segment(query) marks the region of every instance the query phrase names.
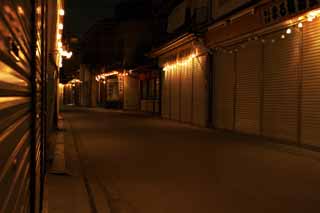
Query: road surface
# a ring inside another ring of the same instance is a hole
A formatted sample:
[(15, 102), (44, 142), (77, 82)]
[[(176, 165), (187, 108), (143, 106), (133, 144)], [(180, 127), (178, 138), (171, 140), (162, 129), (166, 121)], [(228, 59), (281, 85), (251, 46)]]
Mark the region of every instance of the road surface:
[(87, 176), (92, 179), (103, 192), (104, 200), (108, 205), (112, 213), (241, 213), (273, 213), (277, 212), (286, 213), (307, 213), (320, 212), (320, 155), (315, 152), (308, 151), (293, 147), (268, 143), (259, 138), (239, 135), (194, 127), (139, 114), (111, 111), (100, 109), (72, 108), (64, 111), (64, 118), (69, 123), (83, 161), (84, 170)]

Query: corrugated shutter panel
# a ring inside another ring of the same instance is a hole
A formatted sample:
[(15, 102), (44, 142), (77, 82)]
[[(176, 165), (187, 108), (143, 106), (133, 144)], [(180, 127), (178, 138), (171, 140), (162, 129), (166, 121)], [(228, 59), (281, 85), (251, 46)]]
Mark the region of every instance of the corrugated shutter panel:
[(302, 143), (313, 145), (320, 146), (320, 104), (320, 45), (319, 41), (320, 33), (320, 20), (315, 20), (309, 23), (305, 23), (303, 30), (303, 38), (302, 43), (303, 47), (302, 58), (302, 77), (303, 81), (302, 94), (302, 104), (301, 133), (301, 137)]
[(170, 81), (170, 70), (168, 70), (164, 72), (163, 73), (164, 78), (163, 76), (162, 97), (162, 101), (161, 111), (162, 117), (168, 119), (170, 118)]
[[(263, 134), (263, 135), (293, 141), (297, 140), (298, 105), (298, 80), (299, 58), (299, 33), (295, 32), (293, 34), (287, 35), (285, 39), (280, 39), (281, 34), (275, 33), (266, 38), (267, 43), (264, 46), (264, 74), (263, 78), (264, 90)], [(279, 38), (275, 43), (269, 42), (275, 38)]]
[(184, 122), (191, 123), (192, 109), (192, 63), (191, 61), (184, 65), (182, 70), (181, 89), (181, 120)]
[(172, 93), (171, 100), (171, 119), (174, 120), (179, 121), (179, 111), (180, 107), (179, 86), (180, 80), (179, 82), (180, 66), (174, 66), (172, 70), (172, 75), (171, 86), (172, 84), (171, 91), (171, 95)]
[(207, 116), (206, 109), (207, 101), (206, 103), (207, 97), (206, 68), (207, 68), (206, 63), (206, 56), (199, 56), (193, 59), (194, 68), (193, 71), (193, 123), (200, 126), (206, 126), (206, 120)]
[(233, 129), (234, 117), (234, 83), (235, 79), (234, 64), (234, 55), (232, 54), (221, 52), (219, 51), (214, 54), (214, 97), (214, 101), (215, 105), (214, 110), (213, 120), (216, 128), (231, 130)]
[(43, 34), (42, 27), (42, 15), (43, 11), (42, 6), (42, 1), (38, 0), (36, 2), (36, 10), (38, 10), (36, 17), (37, 44), (36, 63), (36, 94), (37, 92), (35, 103), (36, 101), (36, 116), (35, 114), (36, 123), (35, 130), (36, 134), (35, 149), (36, 147), (35, 156), (35, 162), (36, 166), (35, 171), (35, 212), (39, 212), (41, 207), (40, 207), (42, 200), (41, 196), (42, 184), (42, 168), (43, 158), (42, 154), (43, 128), (42, 130), (44, 124), (42, 118), (43, 120), (43, 115), (42, 111), (44, 110), (42, 103), (43, 99), (43, 91), (44, 91), (42, 78), (43, 79), (42, 61), (43, 53), (42, 46), (43, 48), (42, 32)]
[(0, 15), (0, 58), (0, 190), (0, 212), (29, 212), (30, 183), (31, 135), (31, 88), (31, 73), (29, 61), (31, 56), (31, 52), (29, 44), (31, 40), (30, 28), (31, 4), (24, 2), (19, 5), (20, 13), (15, 10), (18, 6), (15, 1), (1, 1), (0, 4), (2, 11)]
[(245, 48), (240, 50), (237, 54), (236, 64), (237, 76), (237, 90), (236, 113), (236, 130), (241, 132), (255, 134), (259, 134), (260, 128), (260, 96), (261, 92), (260, 85), (260, 75), (262, 67), (262, 46), (261, 42), (257, 41), (250, 41)]
[(132, 110), (137, 110), (139, 107), (139, 80), (129, 76), (126, 76), (124, 82), (124, 92), (125, 92), (124, 97), (125, 101), (124, 99), (125, 106), (124, 104), (125, 109)]

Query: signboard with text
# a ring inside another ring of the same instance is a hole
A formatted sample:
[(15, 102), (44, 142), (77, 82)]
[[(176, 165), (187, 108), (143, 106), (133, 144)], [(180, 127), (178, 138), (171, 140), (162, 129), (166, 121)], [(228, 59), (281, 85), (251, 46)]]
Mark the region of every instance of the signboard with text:
[(270, 4), (264, 8), (263, 7), (262, 13), (264, 24), (270, 24), (275, 22), (280, 21), (280, 20), (293, 15), (297, 13), (302, 12), (320, 5), (320, 0), (277, 0), (279, 1), (274, 1)]

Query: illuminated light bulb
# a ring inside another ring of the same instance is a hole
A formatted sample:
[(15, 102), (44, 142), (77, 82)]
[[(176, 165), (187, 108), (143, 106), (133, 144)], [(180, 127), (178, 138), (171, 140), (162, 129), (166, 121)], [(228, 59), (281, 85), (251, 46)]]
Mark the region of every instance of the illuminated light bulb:
[(41, 14), (41, 7), (39, 5), (36, 9), (36, 13), (39, 14)]
[(57, 34), (57, 39), (59, 39), (59, 41), (62, 37), (62, 35), (61, 34)]
[(285, 39), (285, 35), (283, 33), (281, 36), (281, 39)]
[(289, 27), (286, 31), (287, 34), (291, 34), (292, 31)]
[(315, 16), (308, 16), (308, 19), (306, 19), (310, 22), (313, 21), (314, 17)]
[(72, 56), (74, 54), (71, 52), (68, 53), (67, 51), (66, 56), (69, 60)]
[(59, 15), (62, 16), (66, 15), (65, 14), (65, 13), (64, 9), (60, 9), (59, 11)]
[(103, 84), (106, 84), (106, 81), (104, 79)]
[(20, 15), (24, 15), (24, 11), (22, 7), (21, 6), (17, 6), (19, 7), (17, 8), (18, 12)]
[(58, 42), (58, 48), (61, 48), (62, 46), (62, 42)]
[(298, 28), (302, 28), (303, 26), (304, 25), (300, 22), (298, 25)]
[(64, 29), (64, 25), (60, 23), (58, 26), (60, 30), (63, 30)]

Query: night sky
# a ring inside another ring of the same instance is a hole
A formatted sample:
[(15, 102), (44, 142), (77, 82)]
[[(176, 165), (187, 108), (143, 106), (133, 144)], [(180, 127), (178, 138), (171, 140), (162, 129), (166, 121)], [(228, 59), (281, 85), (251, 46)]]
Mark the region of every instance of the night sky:
[(80, 36), (89, 29), (91, 25), (92, 25), (98, 20), (108, 17), (112, 17), (114, 13), (114, 8), (116, 4), (126, 0), (66, 0), (65, 3), (66, 12), (65, 19), (65, 33), (70, 34), (74, 34)]

